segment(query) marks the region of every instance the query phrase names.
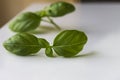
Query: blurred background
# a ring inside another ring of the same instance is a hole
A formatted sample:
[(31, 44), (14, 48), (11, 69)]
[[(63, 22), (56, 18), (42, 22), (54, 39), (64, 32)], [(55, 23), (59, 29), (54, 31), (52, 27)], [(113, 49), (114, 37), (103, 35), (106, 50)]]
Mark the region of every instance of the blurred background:
[[(22, 10), (30, 5), (30, 4), (35, 3), (43, 3), (52, 2), (50, 3), (57, 1), (63, 1), (61, 0), (0, 0), (0, 27), (1, 27), (12, 18), (18, 13)], [(64, 1), (71, 2), (75, 2), (80, 0), (62, 0)]]
[(81, 2), (120, 2), (120, 0), (81, 0)]
[[(44, 3), (49, 2), (60, 1), (62, 0), (0, 0), (0, 27), (1, 27), (12, 18), (18, 13), (22, 10), (28, 6), (33, 3)], [(113, 2), (120, 1), (120, 0), (81, 0), (81, 3), (84, 2), (84, 3), (87, 2)], [(73, 2), (77, 3), (80, 2), (80, 0), (64, 0), (63, 1), (72, 2), (75, 3)]]

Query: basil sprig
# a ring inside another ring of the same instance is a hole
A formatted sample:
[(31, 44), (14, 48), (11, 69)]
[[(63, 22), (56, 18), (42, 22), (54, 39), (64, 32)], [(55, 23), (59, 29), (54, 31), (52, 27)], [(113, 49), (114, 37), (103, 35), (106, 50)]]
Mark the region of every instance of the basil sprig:
[(76, 55), (81, 51), (82, 51), (83, 48), (87, 41), (87, 37), (85, 33), (81, 31), (75, 30), (65, 30), (63, 31), (56, 36), (53, 42), (53, 44), (51, 47), (48, 41), (42, 38), (38, 38), (31, 34), (25, 33), (18, 33), (7, 40), (3, 43), (3, 44), (5, 48), (5, 49), (14, 54), (18, 55), (25, 56), (37, 53), (41, 48), (45, 48), (45, 52), (46, 56), (51, 57), (55, 56), (54, 55), (53, 52), (54, 54), (53, 50), (55, 51), (57, 55), (67, 57), (71, 57)]
[[(61, 17), (70, 13), (74, 11), (75, 9), (74, 5), (71, 4), (66, 2), (60, 1), (53, 3), (49, 6), (46, 7), (42, 10), (41, 10), (34, 12), (26, 12), (21, 14), (17, 16), (16, 17), (15, 19), (10, 22), (9, 27), (12, 31), (17, 32), (27, 32), (35, 29), (39, 26), (42, 21), (45, 22), (49, 23), (53, 25), (58, 29), (60, 30), (61, 28), (50, 18), (53, 17)], [(44, 19), (45, 18), (47, 19)]]

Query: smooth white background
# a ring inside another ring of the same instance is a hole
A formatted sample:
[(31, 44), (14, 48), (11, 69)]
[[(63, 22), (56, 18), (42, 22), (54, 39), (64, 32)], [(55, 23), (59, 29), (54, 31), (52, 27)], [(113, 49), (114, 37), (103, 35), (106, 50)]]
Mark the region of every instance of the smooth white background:
[[(52, 58), (46, 57), (44, 53), (44, 49), (39, 52), (36, 56), (30, 56), (22, 57), (14, 55), (10, 53), (3, 48), (2, 43), (15, 33), (14, 33), (8, 29), (8, 24), (5, 25), (0, 31), (0, 80), (120, 80), (120, 28), (120, 4), (80, 4), (82, 5), (76, 4), (76, 10), (75, 12), (60, 18), (55, 18), (54, 20), (61, 26), (63, 30), (66, 29), (75, 29), (84, 31), (88, 36), (88, 42), (85, 47), (83, 51), (76, 57), (70, 58), (66, 58), (60, 57)], [(47, 39), (52, 45), (52, 42), (54, 38), (59, 32), (51, 25), (44, 23), (40, 23), (43, 25), (48, 25), (45, 27), (40, 27), (41, 31), (39, 34), (34, 34), (38, 37), (41, 37)], [(35, 5), (32, 5), (23, 11), (35, 11), (41, 9), (46, 5), (37, 4), (33, 4)]]

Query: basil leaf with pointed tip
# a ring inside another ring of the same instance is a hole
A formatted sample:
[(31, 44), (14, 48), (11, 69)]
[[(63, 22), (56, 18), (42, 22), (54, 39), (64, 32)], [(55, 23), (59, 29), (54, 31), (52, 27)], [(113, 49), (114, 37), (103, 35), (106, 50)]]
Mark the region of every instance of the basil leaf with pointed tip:
[(53, 57), (53, 52), (51, 47), (50, 46), (49, 42), (46, 40), (42, 38), (38, 38), (39, 46), (40, 44), (41, 48), (45, 48), (45, 52), (46, 56), (51, 57)]
[(87, 41), (87, 37), (85, 33), (81, 31), (75, 30), (66, 30), (57, 35), (55, 39), (54, 40), (53, 48), (54, 50), (59, 56), (70, 57), (74, 56), (80, 52), (83, 48)]
[(41, 49), (41, 47), (38, 42), (38, 39), (34, 36), (30, 34), (26, 33), (19, 33), (11, 37), (3, 43), (3, 45), (8, 51), (17, 55), (26, 56), (31, 54), (35, 54), (37, 52)]
[(74, 11), (75, 9), (75, 7), (70, 3), (62, 1), (57, 1), (59, 2), (56, 2), (45, 8), (45, 10), (41, 12), (42, 16), (44, 15), (45, 16), (46, 15), (52, 17), (58, 17), (63, 16)]
[(40, 17), (34, 13), (30, 12), (25, 12), (27, 13), (23, 13), (17, 16), (14, 20), (10, 22), (9, 27), (12, 31), (17, 32), (25, 32), (30, 31), (35, 29), (39, 26), (41, 19), (41, 17)]

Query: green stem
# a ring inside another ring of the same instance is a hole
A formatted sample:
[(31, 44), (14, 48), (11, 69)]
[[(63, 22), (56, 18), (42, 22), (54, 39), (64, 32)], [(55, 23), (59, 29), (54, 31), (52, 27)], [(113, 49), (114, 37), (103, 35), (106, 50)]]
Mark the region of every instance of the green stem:
[(45, 17), (46, 15), (45, 16), (45, 11), (43, 10), (39, 11), (33, 12), (40, 17)]
[(58, 29), (61, 30), (61, 29), (58, 25), (54, 23), (54, 24), (47, 20), (43, 19), (42, 20), (42, 21), (52, 24)]
[(44, 18), (42, 17), (47, 17), (48, 19), (49, 21), (42, 19), (42, 21), (49, 23), (53, 25), (59, 30), (61, 30), (61, 28), (48, 16), (46, 16), (45, 11), (43, 10), (39, 11), (37, 11), (34, 13), (41, 17)]
[(49, 17), (47, 17), (51, 24), (52, 24), (59, 30), (61, 30), (61, 28)]
[(43, 19), (40, 19), (43, 21), (51, 24), (51, 22), (47, 20)]

